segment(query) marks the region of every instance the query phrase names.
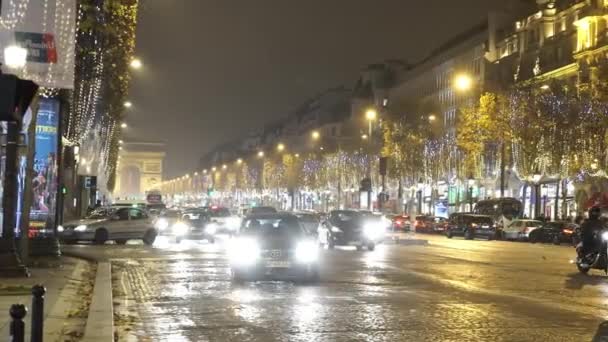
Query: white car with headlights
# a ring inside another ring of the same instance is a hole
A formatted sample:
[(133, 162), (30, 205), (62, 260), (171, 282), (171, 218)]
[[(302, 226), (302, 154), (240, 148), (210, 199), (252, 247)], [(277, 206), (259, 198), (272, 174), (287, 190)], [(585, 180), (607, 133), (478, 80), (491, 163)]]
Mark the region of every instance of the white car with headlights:
[(157, 229), (160, 235), (166, 235), (171, 234), (171, 228), (176, 222), (180, 220), (182, 213), (178, 210), (164, 210), (154, 221), (154, 225)]
[(233, 235), (237, 233), (239, 228), (241, 224), (241, 218), (237, 215), (232, 213), (226, 208), (223, 207), (211, 206), (207, 212), (209, 217), (209, 221), (207, 225), (209, 229), (207, 230), (212, 230), (213, 234), (222, 233)]
[(296, 216), (289, 214), (260, 214), (246, 217), (243, 221), (240, 231), (237, 236), (228, 241), (227, 252), (231, 267), (233, 278), (238, 281), (243, 280), (275, 279), (316, 281), (319, 276), (319, 248), (315, 239), (310, 236), (300, 224)]
[(205, 211), (200, 210), (198, 211), (190, 211), (182, 215), (182, 217), (171, 225), (168, 230), (168, 234), (175, 236), (176, 243), (179, 243), (183, 240), (206, 240), (210, 243), (215, 243), (216, 225), (210, 224), (208, 213)]
[(375, 249), (375, 245), (384, 239), (389, 223), (384, 221), (381, 216), (375, 215), (368, 212), (352, 210), (334, 210), (329, 213), (329, 218), (320, 224), (318, 232), (318, 237), (319, 243), (325, 245), (331, 249), (335, 246), (355, 246), (358, 250), (362, 250), (365, 246), (370, 251)]
[(58, 227), (60, 239), (66, 243), (74, 243), (78, 241), (91, 241), (97, 244), (103, 244), (107, 241), (112, 240), (119, 244), (124, 244), (127, 240), (134, 239), (141, 239), (147, 245), (153, 244), (158, 233), (151, 219), (145, 211), (141, 209), (130, 207), (126, 207), (106, 212), (95, 212), (84, 219), (66, 222)]

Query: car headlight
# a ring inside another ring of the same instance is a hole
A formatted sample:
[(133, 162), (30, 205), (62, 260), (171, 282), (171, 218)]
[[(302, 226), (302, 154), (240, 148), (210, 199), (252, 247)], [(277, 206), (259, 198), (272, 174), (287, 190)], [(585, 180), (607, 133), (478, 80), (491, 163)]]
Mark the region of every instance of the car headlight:
[(212, 235), (216, 233), (217, 231), (217, 224), (213, 223), (209, 223), (205, 228), (205, 232)]
[(162, 231), (163, 230), (167, 229), (169, 225), (168, 220), (164, 218), (159, 218), (156, 223), (156, 228)]
[(82, 232), (86, 231), (87, 227), (86, 225), (80, 225), (78, 226), (73, 230), (78, 232)]
[(61, 232), (60, 233), (64, 231), (65, 230), (63, 226), (62, 225), (58, 225), (57, 230), (57, 232)]
[(608, 231), (603, 231), (601, 237), (602, 235), (602, 240), (607, 241), (608, 241)]
[(227, 253), (231, 264), (241, 266), (253, 265), (260, 256), (261, 252), (259, 245), (255, 239), (249, 238), (237, 238), (230, 241), (227, 247)]
[(181, 222), (176, 222), (172, 227), (172, 231), (174, 235), (178, 236), (182, 236), (186, 234), (187, 233), (189, 228), (185, 223)]
[(331, 230), (332, 232), (337, 233), (341, 233), (342, 231), (340, 228), (336, 227), (332, 227)]
[(381, 236), (383, 232), (383, 228), (381, 225), (375, 224), (366, 224), (363, 231), (365, 236), (369, 239), (375, 239)]
[(318, 245), (311, 241), (306, 241), (300, 242), (296, 245), (295, 253), (295, 257), (298, 262), (305, 263), (309, 263), (314, 262), (318, 260)]

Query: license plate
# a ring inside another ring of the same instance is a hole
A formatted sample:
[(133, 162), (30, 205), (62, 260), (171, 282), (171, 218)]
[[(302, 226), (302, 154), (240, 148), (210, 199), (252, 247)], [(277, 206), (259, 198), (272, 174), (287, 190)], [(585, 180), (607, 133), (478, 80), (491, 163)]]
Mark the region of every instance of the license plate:
[(265, 265), (266, 267), (275, 268), (288, 268), (291, 266), (291, 262), (289, 261), (266, 261)]
[(488, 229), (491, 228), (487, 225), (482, 225), (481, 228), (484, 229)]

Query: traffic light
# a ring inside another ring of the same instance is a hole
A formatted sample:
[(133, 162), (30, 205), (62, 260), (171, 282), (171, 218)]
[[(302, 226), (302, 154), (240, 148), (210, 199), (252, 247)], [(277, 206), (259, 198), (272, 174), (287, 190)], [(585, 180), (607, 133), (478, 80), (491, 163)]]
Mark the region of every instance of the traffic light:
[(36, 93), (38, 89), (38, 85), (31, 81), (21, 79), (13, 75), (0, 74), (0, 95), (0, 121), (20, 121), (23, 117)]

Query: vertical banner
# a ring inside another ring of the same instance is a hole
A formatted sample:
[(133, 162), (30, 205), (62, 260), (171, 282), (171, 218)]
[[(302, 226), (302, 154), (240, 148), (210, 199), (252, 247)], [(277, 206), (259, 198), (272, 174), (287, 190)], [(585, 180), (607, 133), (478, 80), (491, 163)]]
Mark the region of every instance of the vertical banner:
[[(31, 80), (43, 87), (72, 89), (74, 85), (74, 60), (76, 21), (76, 0), (0, 0), (0, 60), (3, 72), (17, 75), (21, 78)], [(25, 67), (13, 69), (6, 65), (5, 56), (6, 48), (17, 47), (27, 50)]]
[(58, 100), (52, 99), (41, 99), (37, 120), (35, 143), (34, 170), (34, 175), (32, 187), (33, 197), (30, 218), (32, 227), (52, 229), (54, 223), (58, 185), (57, 182), (57, 155), (59, 114), (60, 104)]

